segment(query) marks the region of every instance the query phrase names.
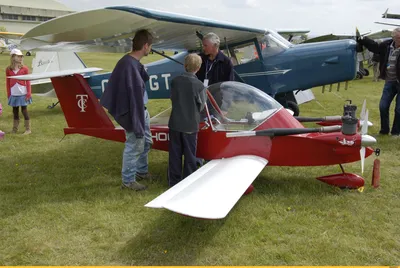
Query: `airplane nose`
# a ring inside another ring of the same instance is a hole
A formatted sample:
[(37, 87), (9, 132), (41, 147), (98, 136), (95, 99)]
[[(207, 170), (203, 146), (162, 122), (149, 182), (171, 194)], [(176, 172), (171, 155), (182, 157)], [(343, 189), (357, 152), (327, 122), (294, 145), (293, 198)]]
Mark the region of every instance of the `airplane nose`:
[(365, 146), (369, 146), (372, 145), (376, 143), (376, 139), (373, 137), (369, 135), (362, 135), (361, 140), (361, 145), (367, 147)]

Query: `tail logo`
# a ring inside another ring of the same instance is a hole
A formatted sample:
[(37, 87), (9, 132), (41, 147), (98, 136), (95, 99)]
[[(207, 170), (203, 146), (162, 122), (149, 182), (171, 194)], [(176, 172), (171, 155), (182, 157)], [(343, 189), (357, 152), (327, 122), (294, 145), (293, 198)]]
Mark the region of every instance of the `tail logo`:
[(76, 95), (77, 100), (78, 98), (77, 104), (80, 109), (80, 112), (86, 112), (85, 110), (87, 107), (86, 102), (87, 104), (88, 96), (87, 94), (82, 94), (80, 95)]

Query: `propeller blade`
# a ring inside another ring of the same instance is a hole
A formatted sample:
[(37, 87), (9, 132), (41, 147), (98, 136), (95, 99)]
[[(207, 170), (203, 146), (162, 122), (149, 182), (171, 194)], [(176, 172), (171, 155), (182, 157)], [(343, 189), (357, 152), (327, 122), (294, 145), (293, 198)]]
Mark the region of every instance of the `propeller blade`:
[(365, 156), (366, 152), (366, 148), (364, 147), (363, 146), (360, 150), (360, 154), (361, 166), (361, 174), (363, 174), (364, 168)]
[(361, 135), (366, 135), (368, 131), (368, 109), (365, 114), (365, 120), (364, 118), (363, 123), (361, 131)]
[(357, 27), (356, 28), (356, 37), (360, 37), (361, 35)]
[(364, 100), (360, 114), (360, 120), (364, 121), (365, 120), (366, 106), (366, 99), (364, 99)]

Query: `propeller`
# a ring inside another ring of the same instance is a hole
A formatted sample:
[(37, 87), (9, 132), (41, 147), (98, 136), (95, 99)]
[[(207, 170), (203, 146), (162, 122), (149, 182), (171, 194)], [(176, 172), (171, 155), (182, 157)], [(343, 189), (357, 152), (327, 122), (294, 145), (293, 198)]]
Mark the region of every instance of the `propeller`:
[[(364, 145), (365, 144), (364, 140), (368, 138), (368, 140), (370, 136), (367, 135), (368, 129), (368, 109), (367, 111), (366, 109), (364, 117), (365, 116), (361, 130), (362, 148), (361, 146), (360, 152), (361, 168), (361, 172), (363, 175), (364, 167), (365, 157), (366, 153), (366, 149)], [(365, 105), (365, 100), (364, 103)], [(364, 109), (364, 104), (363, 107)]]
[(365, 98), (363, 104), (360, 114), (360, 126), (363, 126), (365, 120), (367, 121), (368, 125), (369, 126), (373, 126), (372, 122), (368, 121), (368, 117), (366, 120), (366, 100)]

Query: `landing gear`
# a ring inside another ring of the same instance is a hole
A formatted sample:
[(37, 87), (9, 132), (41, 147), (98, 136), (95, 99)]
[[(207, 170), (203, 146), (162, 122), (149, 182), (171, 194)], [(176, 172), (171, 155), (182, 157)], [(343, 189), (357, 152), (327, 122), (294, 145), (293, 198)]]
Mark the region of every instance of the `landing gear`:
[(284, 93), (276, 94), (275, 96), (275, 100), (279, 102), (283, 107), (289, 109), (293, 111), (293, 116), (299, 116), (300, 112), (299, 106), (294, 95), (294, 92), (287, 92), (289, 93)]
[(293, 116), (297, 116), (301, 113), (300, 112), (298, 104), (292, 101), (287, 101), (287, 103), (288, 109), (292, 110), (294, 114), (293, 115)]

